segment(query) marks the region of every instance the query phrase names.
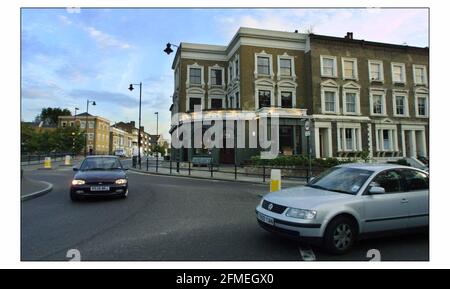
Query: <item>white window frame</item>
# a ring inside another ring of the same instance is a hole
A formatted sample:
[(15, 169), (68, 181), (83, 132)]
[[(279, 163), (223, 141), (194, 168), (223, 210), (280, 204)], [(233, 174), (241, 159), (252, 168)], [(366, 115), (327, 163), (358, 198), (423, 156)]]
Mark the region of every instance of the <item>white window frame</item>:
[[(275, 100), (274, 89), (272, 88), (266, 87), (268, 88), (262, 87), (261, 87), (256, 90), (256, 109), (262, 109), (259, 106), (259, 91), (263, 90), (270, 91), (270, 107), (272, 107), (276, 105)], [(235, 95), (234, 96), (235, 98)]]
[[(359, 123), (337, 123), (337, 151), (340, 152), (355, 152), (362, 151), (362, 143), (361, 124)], [(352, 137), (353, 149), (347, 149), (346, 146), (345, 133), (345, 129), (351, 129), (352, 131)], [(344, 135), (341, 134), (341, 130), (343, 130), (344, 134)]]
[[(409, 117), (409, 92), (406, 90), (393, 90), (392, 96), (393, 106), (393, 115), (396, 117)], [(404, 97), (404, 113), (403, 115), (399, 114), (397, 114), (397, 105), (396, 100), (397, 96), (401, 96)]]
[[(360, 85), (354, 82), (350, 82), (345, 84), (344, 84), (342, 88), (343, 92), (343, 106), (342, 104), (343, 110), (343, 114), (348, 115), (361, 115), (360, 104)], [(348, 112), (347, 109), (347, 93), (355, 93), (356, 95), (356, 105), (355, 103), (356, 108), (356, 112)]]
[[(262, 77), (269, 77), (272, 79), (274, 75), (273, 70), (273, 59), (272, 54), (267, 54), (264, 50), (259, 53), (255, 53), (254, 56), (255, 65), (254, 70), (254, 74), (255, 78)], [(257, 61), (258, 57), (262, 57), (269, 58), (269, 75), (263, 74), (258, 74), (258, 63)]]
[[(283, 78), (289, 78), (295, 80), (297, 77), (295, 73), (295, 60), (294, 56), (291, 56), (286, 53), (282, 54), (284, 55), (278, 55), (277, 58), (277, 76), (278, 80), (282, 79)], [(290, 60), (291, 64), (291, 75), (282, 75), (281, 72), (281, 60)]]
[[(370, 115), (373, 116), (385, 116), (387, 115), (386, 104), (386, 89), (370, 89), (369, 98), (370, 96)], [(373, 100), (373, 96), (376, 95), (381, 95), (382, 97), (382, 112), (381, 114), (375, 113), (373, 111), (373, 107), (374, 105)]]
[[(379, 152), (399, 152), (398, 139), (397, 125), (393, 124), (376, 124), (375, 127), (375, 133), (376, 151)], [(390, 150), (385, 149), (384, 147), (383, 130), (388, 130), (389, 132), (388, 133), (391, 138), (390, 139), (390, 145), (392, 149)]]
[[(423, 85), (427, 86), (428, 84), (427, 69), (426, 65), (421, 65), (413, 64), (413, 74), (414, 84), (417, 85)], [(416, 77), (416, 69), (423, 69), (424, 82), (422, 83), (418, 83)]]
[(212, 109), (211, 104), (211, 100), (214, 99), (221, 99), (222, 101), (222, 109), (225, 109), (226, 107), (226, 103), (225, 91), (221, 89), (215, 88), (212, 89), (208, 91), (208, 109)]
[[(198, 63), (194, 63), (194, 64), (187, 65), (187, 74), (186, 87), (201, 87), (203, 88), (205, 84), (204, 79), (205, 81), (204, 74), (204, 66), (199, 65)], [(191, 84), (190, 81), (190, 69), (193, 68), (200, 69), (201, 71), (201, 83), (199, 84)]]
[(292, 94), (292, 108), (295, 108), (297, 104), (296, 103), (296, 93), (297, 83), (291, 80), (286, 79), (279, 82), (278, 81), (277, 88), (277, 106), (281, 108), (281, 92), (291, 92)]
[[(358, 80), (358, 71), (357, 58), (351, 58), (343, 57), (341, 58), (342, 66), (342, 78), (345, 80)], [(345, 74), (345, 65), (344, 65), (346, 61), (352, 62), (354, 77), (346, 77)]]
[(66, 127), (67, 125), (67, 121), (62, 121), (61, 124), (62, 127)]
[[(391, 73), (392, 83), (405, 84), (406, 84), (406, 68), (405, 63), (403, 63), (391, 62)], [(394, 67), (396, 66), (400, 66), (402, 70), (403, 80), (404, 81), (398, 81), (394, 79)]]
[[(209, 66), (208, 69), (208, 88), (214, 87), (218, 87), (225, 88), (225, 71), (224, 67), (217, 64), (213, 65), (215, 66)], [(211, 76), (212, 70), (221, 70), (222, 76), (222, 82), (219, 86), (219, 84), (212, 84), (211, 80), (212, 78)]]
[[(271, 80), (266, 78), (267, 79), (260, 79), (255, 81), (254, 86), (255, 84), (255, 89), (254, 93), (255, 93), (254, 97), (255, 103), (255, 110), (261, 109), (259, 107), (259, 90), (270, 90), (271, 92), (271, 106), (275, 106), (277, 104), (275, 101), (275, 82)], [(242, 99), (241, 94), (240, 97)], [(241, 101), (240, 104), (242, 106)], [(235, 94), (232, 95), (235, 96)]]
[[(368, 60), (369, 80), (371, 82), (380, 82), (384, 83), (384, 74), (383, 61), (379, 60)], [(380, 79), (372, 79), (371, 63), (372, 64), (378, 64), (380, 67)]]
[[(336, 78), (338, 77), (337, 62), (337, 57), (335, 56), (324, 55), (320, 55), (320, 60), (321, 76), (323, 77)], [(333, 61), (333, 75), (328, 75), (324, 74), (324, 70), (323, 61), (325, 59), (332, 59)]]
[(88, 128), (90, 129), (94, 129), (95, 127), (95, 121), (88, 121)]
[(222, 109), (225, 109), (226, 107), (225, 100), (225, 96), (215, 95), (209, 95), (208, 98), (208, 109), (212, 109), (211, 104), (211, 100), (214, 99), (218, 99), (222, 100)]
[(86, 127), (86, 122), (84, 121), (80, 121), (80, 127), (81, 129), (85, 129)]
[(205, 92), (203, 89), (197, 88), (189, 88), (191, 89), (187, 89), (186, 96), (186, 112), (189, 112), (187, 111), (194, 112), (190, 110), (190, 105), (189, 107), (190, 102), (190, 98), (200, 98), (201, 100), (201, 107), (203, 111), (205, 108)]
[(94, 140), (94, 133), (88, 133), (88, 140), (90, 141)]
[[(339, 87), (336, 82), (332, 81), (326, 81), (321, 83), (321, 108), (322, 114), (339, 114), (340, 112), (339, 97)], [(326, 109), (325, 102), (325, 92), (334, 92), (335, 94), (335, 111), (333, 112), (324, 110)]]
[[(416, 92), (415, 95), (415, 107), (416, 117), (419, 118), (428, 118), (429, 116), (429, 95), (426, 93), (420, 92)], [(425, 98), (425, 115), (419, 115), (419, 106), (418, 99), (420, 98)]]

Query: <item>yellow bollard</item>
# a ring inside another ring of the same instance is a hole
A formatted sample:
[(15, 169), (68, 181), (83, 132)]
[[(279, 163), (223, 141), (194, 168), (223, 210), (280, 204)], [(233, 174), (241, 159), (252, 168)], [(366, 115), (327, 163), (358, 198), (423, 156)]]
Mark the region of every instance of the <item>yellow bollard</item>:
[(281, 190), (281, 170), (279, 169), (272, 169), (271, 171), (270, 188), (270, 192), (273, 192)]
[(50, 169), (52, 168), (51, 161), (51, 157), (45, 157), (44, 164), (44, 168), (46, 169)]
[(64, 165), (67, 166), (71, 166), (72, 162), (72, 160), (70, 155), (66, 155), (65, 158), (65, 160)]

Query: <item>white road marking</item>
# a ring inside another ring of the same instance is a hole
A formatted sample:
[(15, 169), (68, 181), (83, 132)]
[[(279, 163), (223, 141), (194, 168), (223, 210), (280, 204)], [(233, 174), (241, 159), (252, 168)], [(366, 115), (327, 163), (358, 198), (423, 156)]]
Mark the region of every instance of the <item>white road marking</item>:
[(309, 248), (303, 247), (299, 247), (299, 250), (303, 261), (315, 261), (316, 259), (316, 257), (312, 249), (308, 247)]

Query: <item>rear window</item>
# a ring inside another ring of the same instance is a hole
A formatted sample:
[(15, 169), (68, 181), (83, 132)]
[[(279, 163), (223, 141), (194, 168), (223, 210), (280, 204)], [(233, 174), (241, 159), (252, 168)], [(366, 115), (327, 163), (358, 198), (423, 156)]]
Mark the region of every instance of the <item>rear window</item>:
[(404, 176), (405, 180), (406, 189), (409, 191), (426, 190), (430, 189), (429, 188), (429, 179), (428, 175), (419, 171), (413, 170), (403, 170), (402, 172)]

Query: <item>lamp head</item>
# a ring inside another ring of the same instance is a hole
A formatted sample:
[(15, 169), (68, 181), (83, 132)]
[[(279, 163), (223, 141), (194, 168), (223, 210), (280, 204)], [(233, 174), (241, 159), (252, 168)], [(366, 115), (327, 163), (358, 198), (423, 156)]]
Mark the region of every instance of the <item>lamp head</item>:
[(96, 104), (95, 100), (94, 102), (93, 100), (92, 105), (95, 106)]
[(132, 84), (131, 83), (128, 89), (131, 91), (134, 89)]
[(174, 51), (171, 49), (171, 45), (172, 44), (168, 43), (166, 45), (166, 49), (165, 47), (164, 52), (168, 55), (172, 53)]

